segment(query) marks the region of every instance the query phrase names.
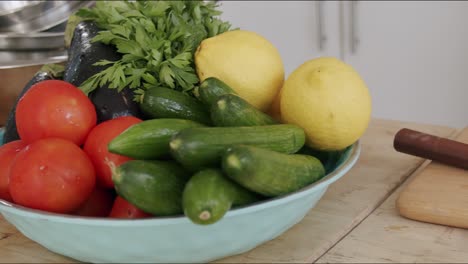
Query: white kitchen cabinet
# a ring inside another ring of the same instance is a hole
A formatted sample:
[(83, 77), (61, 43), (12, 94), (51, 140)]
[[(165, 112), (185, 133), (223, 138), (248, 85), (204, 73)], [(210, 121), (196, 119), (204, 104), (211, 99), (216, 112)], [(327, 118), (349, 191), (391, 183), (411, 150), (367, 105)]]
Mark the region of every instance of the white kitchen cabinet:
[[(221, 11), (223, 11), (221, 18), (231, 22), (233, 27), (256, 32), (272, 42), (279, 51), (283, 60), (285, 67), (286, 77), (296, 68), (307, 60), (320, 56), (331, 56), (340, 57), (339, 22), (336, 18), (338, 13), (338, 2), (329, 1), (232, 1), (219, 1)], [(320, 32), (324, 39), (320, 44)]]
[[(468, 2), (462, 1), (220, 1), (223, 13), (222, 17), (232, 23), (234, 27), (255, 31), (270, 40), (279, 50), (284, 62), (287, 76), (298, 66), (309, 59), (321, 56), (335, 56), (352, 65), (360, 74), (369, 87), (373, 103), (373, 117), (463, 127), (468, 125), (468, 14)], [(320, 45), (319, 38), (320, 30), (327, 40)]]
[[(344, 37), (344, 60), (356, 68), (369, 87), (373, 101), (373, 115), (378, 117), (462, 127), (468, 124), (468, 2), (460, 1), (358, 1), (354, 3), (342, 1)], [(353, 39), (357, 40), (353, 48)], [(352, 15), (354, 8), (354, 20)]]

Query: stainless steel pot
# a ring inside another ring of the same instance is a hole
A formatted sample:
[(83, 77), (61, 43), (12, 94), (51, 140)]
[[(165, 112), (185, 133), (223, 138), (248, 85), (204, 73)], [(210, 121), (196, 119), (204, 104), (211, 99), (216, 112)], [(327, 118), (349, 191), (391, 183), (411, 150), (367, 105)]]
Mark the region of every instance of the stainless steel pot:
[[(41, 32), (39, 33), (24, 34), (12, 33), (0, 34), (0, 51), (8, 51), (31, 50), (35, 51), (44, 50), (63, 49), (65, 44), (64, 39), (64, 32)], [(0, 65), (2, 60), (0, 59)]]
[[(34, 1), (38, 3), (28, 5), (13, 12), (5, 13), (0, 16), (0, 32), (6, 33), (7, 32), (23, 33), (25, 34), (43, 31), (58, 25), (67, 20), (69, 16), (81, 8), (90, 6), (95, 1)], [(14, 2), (24, 2), (22, 1), (11, 1)]]
[(34, 51), (0, 51), (0, 69), (7, 69), (24, 67), (28, 66), (41, 65), (51, 63), (55, 63), (65, 61), (67, 60), (67, 50), (62, 49), (60, 50)]
[(0, 16), (2, 16), (17, 12), (22, 10), (31, 6), (37, 5), (37, 4), (45, 1), (35, 1), (25, 0), (23, 1), (1, 1), (0, 4)]

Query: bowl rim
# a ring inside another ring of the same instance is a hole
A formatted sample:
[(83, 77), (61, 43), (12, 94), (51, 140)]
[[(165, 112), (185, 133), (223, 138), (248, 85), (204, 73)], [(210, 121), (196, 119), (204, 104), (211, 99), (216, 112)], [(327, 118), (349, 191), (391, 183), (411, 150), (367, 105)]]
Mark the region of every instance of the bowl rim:
[[(70, 224), (77, 224), (99, 226), (128, 226), (167, 225), (185, 223), (192, 223), (188, 217), (182, 214), (175, 216), (161, 216), (153, 218), (131, 219), (126, 219), (102, 217), (77, 216), (73, 215), (49, 212), (25, 207), (0, 199), (0, 213), (6, 212), (12, 214), (19, 215), (30, 218)], [(250, 213), (251, 212), (263, 210), (280, 205), (307, 195), (319, 189), (324, 188), (336, 181), (348, 172), (355, 164), (359, 158), (361, 150), (361, 145), (360, 140), (358, 140), (350, 146), (346, 157), (343, 162), (339, 165), (331, 172), (321, 179), (294, 192), (281, 196), (271, 198), (241, 207), (233, 208), (227, 212), (223, 218), (228, 218)], [(0, 128), (0, 135), (3, 129)]]

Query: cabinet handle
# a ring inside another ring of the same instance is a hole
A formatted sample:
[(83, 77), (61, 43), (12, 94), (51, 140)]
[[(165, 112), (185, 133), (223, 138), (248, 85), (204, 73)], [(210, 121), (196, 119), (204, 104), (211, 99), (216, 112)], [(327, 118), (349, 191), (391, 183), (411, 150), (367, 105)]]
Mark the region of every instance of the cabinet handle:
[(320, 51), (323, 51), (327, 38), (325, 34), (323, 18), (323, 6), (324, 2), (322, 1), (317, 1), (315, 2), (316, 6), (317, 26), (318, 26), (317, 34), (318, 46)]
[(350, 14), (351, 23), (350, 24), (350, 33), (351, 39), (350, 43), (351, 49), (351, 54), (355, 54), (358, 48), (359, 43), (360, 41), (358, 37), (358, 31), (357, 26), (358, 28), (358, 24), (357, 17), (358, 19), (357, 13), (357, 9), (358, 1), (351, 1)]

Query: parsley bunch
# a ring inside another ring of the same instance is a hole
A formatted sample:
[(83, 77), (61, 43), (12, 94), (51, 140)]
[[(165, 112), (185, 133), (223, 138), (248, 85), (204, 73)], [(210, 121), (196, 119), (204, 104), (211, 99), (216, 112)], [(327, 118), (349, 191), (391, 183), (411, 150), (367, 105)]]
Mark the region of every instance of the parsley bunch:
[(117, 61), (102, 60), (94, 65), (110, 65), (107, 69), (94, 75), (82, 84), (80, 89), (87, 94), (98, 87), (108, 84), (110, 89), (119, 89), (119, 91), (128, 86), (136, 91), (137, 98), (144, 93), (144, 90), (152, 87), (163, 86), (182, 91), (188, 91), (194, 88), (199, 82), (195, 69), (194, 60), (194, 54), (201, 41), (230, 30), (230, 23), (222, 21), (216, 17), (221, 14), (215, 2), (195, 1), (97, 1), (94, 7), (81, 9), (76, 15), (82, 18), (94, 20), (102, 30), (98, 34), (92, 41), (97, 41), (115, 46), (118, 52), (123, 54), (122, 58)]

